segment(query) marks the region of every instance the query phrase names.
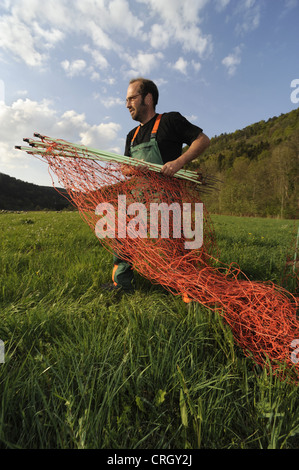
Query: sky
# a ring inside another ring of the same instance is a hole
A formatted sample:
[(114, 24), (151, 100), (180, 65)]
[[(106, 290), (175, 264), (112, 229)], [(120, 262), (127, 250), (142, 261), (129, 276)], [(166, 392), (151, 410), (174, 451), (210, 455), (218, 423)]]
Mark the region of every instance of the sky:
[(33, 137), (34, 132), (107, 151), (123, 154), (127, 133), (136, 125), (125, 106), (125, 98), (130, 78), (141, 76), (153, 80), (158, 86), (160, 94), (157, 112), (178, 111), (211, 137), (241, 129), (249, 125), (298, 108), (299, 96), (299, 0), (6, 0), (0, 0), (0, 172), (31, 183), (48, 186), (52, 184), (47, 164), (28, 154), (14, 149), (14, 145), (24, 145), (23, 137)]

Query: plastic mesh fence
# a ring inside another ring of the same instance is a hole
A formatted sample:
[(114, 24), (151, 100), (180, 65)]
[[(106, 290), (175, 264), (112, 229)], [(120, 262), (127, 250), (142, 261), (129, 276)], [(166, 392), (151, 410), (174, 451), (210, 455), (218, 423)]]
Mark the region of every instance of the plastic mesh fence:
[[(85, 221), (97, 233), (98, 224), (104, 225), (102, 217), (105, 217), (106, 228), (114, 231), (115, 237), (98, 238), (108, 251), (114, 252), (132, 264), (134, 270), (152, 282), (163, 286), (175, 295), (187, 295), (191, 301), (198, 302), (210, 309), (219, 312), (231, 329), (235, 340), (243, 350), (245, 355), (252, 357), (257, 364), (270, 369), (281, 377), (297, 382), (299, 369), (298, 362), (294, 353), (294, 345), (299, 344), (299, 326), (296, 314), (298, 299), (283, 288), (270, 282), (258, 282), (249, 280), (238, 266), (221, 264), (217, 257), (217, 249), (213, 227), (207, 210), (203, 207), (203, 244), (198, 248), (187, 250), (184, 243), (188, 240), (181, 229), (180, 237), (175, 236), (176, 226), (169, 210), (169, 225), (171, 229), (168, 238), (163, 238), (159, 230), (156, 237), (149, 237), (149, 222), (146, 218), (144, 229), (148, 236), (118, 236), (133, 224), (137, 233), (136, 214), (119, 214), (119, 196), (126, 197), (126, 206), (140, 202), (149, 214), (152, 203), (178, 204), (183, 214), (183, 203), (191, 204), (200, 203), (202, 186), (184, 179), (164, 177), (160, 172), (111, 161), (101, 161), (100, 153), (95, 160), (87, 148), (84, 152), (68, 142), (42, 137), (40, 145), (33, 141), (29, 142), (32, 148), (25, 151), (39, 157), (48, 163), (50, 172), (56, 176)], [(158, 220), (161, 229), (162, 220)], [(103, 213), (103, 207), (108, 209)]]

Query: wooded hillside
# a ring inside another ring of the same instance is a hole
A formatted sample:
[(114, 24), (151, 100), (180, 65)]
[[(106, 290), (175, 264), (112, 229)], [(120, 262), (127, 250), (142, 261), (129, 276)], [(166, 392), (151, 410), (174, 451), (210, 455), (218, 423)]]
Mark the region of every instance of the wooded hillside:
[(268, 216), (286, 218), (298, 218), (298, 204), (299, 132), (299, 108), (286, 114), (253, 124), (243, 129), (230, 134), (222, 134), (211, 139), (211, 145), (200, 159), (194, 161), (189, 165), (190, 169), (200, 168), (203, 172), (217, 177), (220, 181), (217, 185), (218, 190), (202, 197), (210, 213), (255, 216)]
[[(0, 210), (18, 210), (22, 211), (33, 210), (60, 210), (72, 207), (67, 199), (56, 191), (53, 187), (45, 187), (25, 182), (1, 173), (0, 174)], [(66, 192), (62, 189), (62, 193), (66, 194)]]

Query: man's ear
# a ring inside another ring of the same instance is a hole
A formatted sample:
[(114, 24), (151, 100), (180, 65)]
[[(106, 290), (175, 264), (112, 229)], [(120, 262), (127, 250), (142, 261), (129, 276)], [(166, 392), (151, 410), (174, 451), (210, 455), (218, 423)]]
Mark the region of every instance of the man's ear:
[(152, 102), (152, 95), (149, 93), (145, 96), (144, 101), (146, 105), (150, 105)]

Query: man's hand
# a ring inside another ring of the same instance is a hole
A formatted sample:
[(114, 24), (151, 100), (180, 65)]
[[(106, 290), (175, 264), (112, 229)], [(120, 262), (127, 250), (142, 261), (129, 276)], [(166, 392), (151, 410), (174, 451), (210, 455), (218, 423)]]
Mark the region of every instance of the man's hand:
[(182, 162), (178, 159), (165, 163), (161, 169), (161, 173), (165, 174), (164, 175), (172, 177), (178, 171), (183, 167)]

